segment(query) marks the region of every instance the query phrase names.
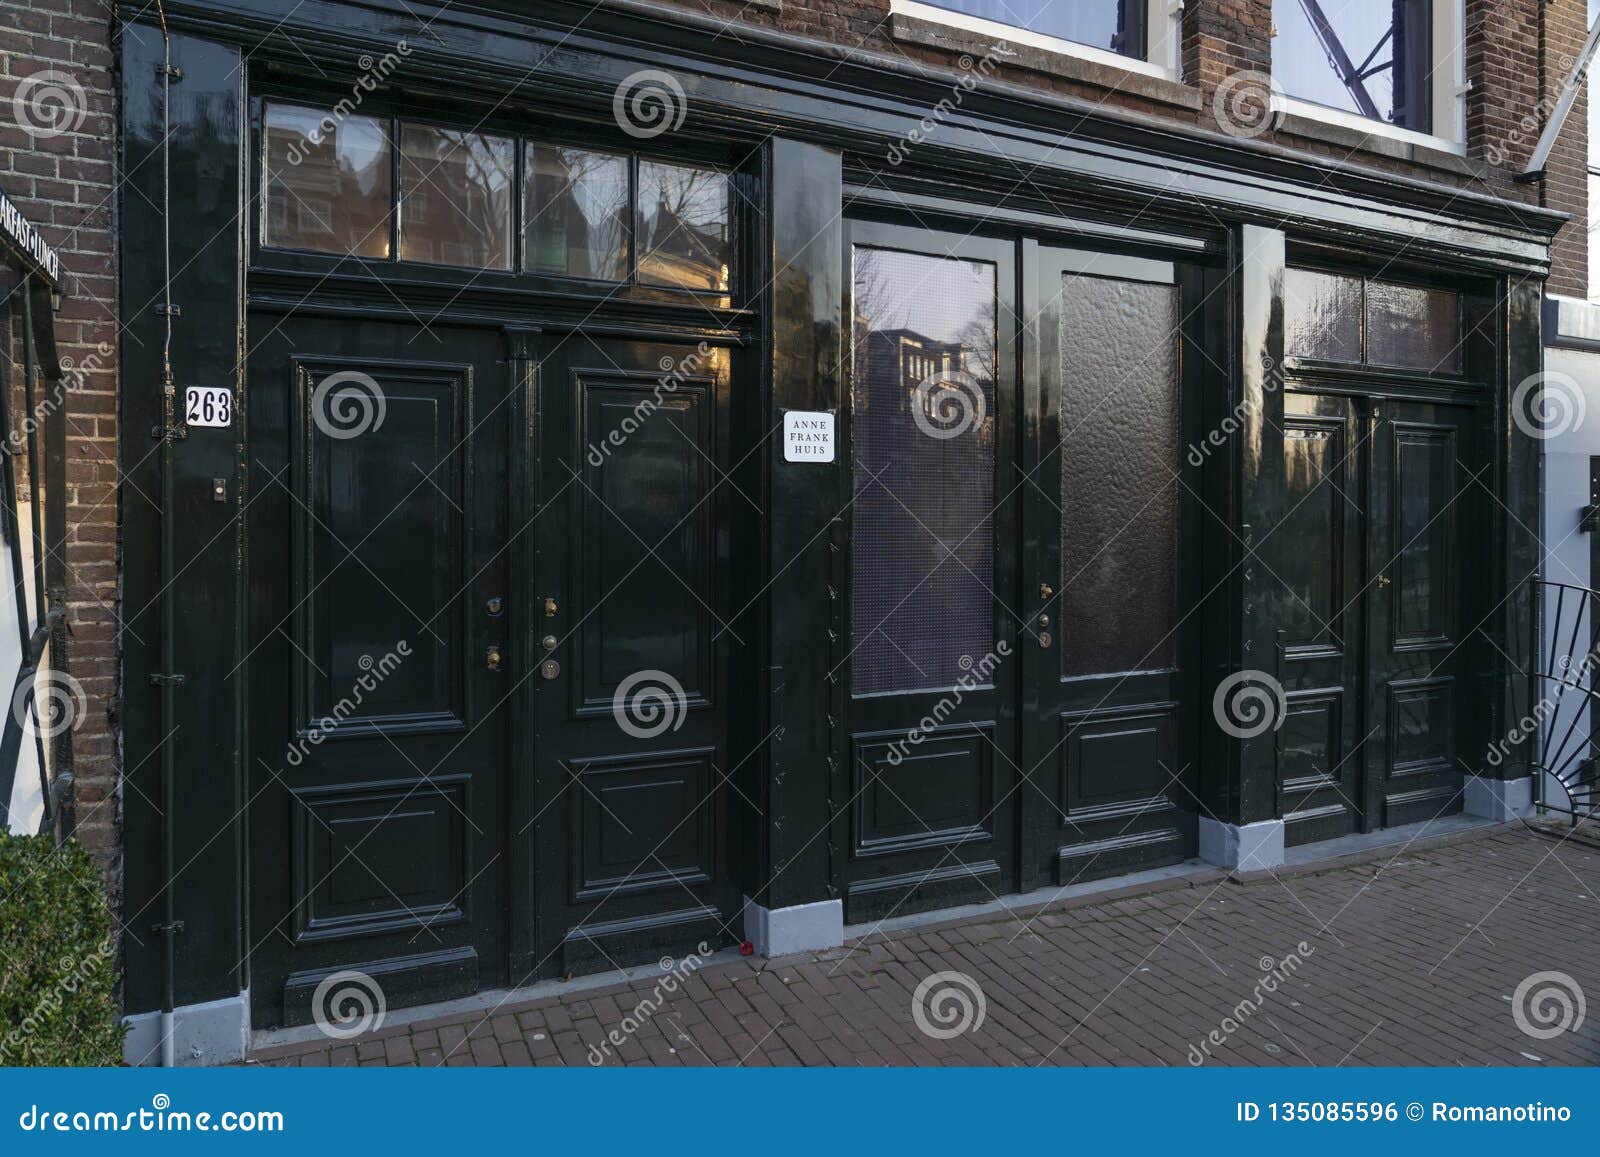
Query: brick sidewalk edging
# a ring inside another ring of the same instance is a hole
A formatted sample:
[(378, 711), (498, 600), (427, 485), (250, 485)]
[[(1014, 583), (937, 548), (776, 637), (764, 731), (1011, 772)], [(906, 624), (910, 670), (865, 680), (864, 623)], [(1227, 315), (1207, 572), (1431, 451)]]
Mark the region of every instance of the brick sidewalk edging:
[(659, 980), (644, 980), (393, 1025), (348, 1041), (312, 1040), (255, 1050), (248, 1062), (277, 1065), (848, 1065), (1193, 1064), (1591, 1064), (1600, 1063), (1599, 1016), (1553, 1039), (1536, 1039), (1519, 1028), (1510, 1003), (1520, 984), (1536, 972), (1560, 972), (1589, 992), (1600, 994), (1600, 846), (1503, 825), (1273, 871), (1234, 875), (1212, 870), (1045, 904), (865, 936), (829, 953), (707, 964), (665, 993)]

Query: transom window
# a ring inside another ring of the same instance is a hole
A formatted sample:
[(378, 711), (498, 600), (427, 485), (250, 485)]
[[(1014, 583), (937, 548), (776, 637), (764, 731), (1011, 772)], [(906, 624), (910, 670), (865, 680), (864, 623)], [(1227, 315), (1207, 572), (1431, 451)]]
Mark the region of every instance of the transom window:
[(1435, 54), (1432, 2), (1423, 0), (1274, 0), (1272, 70), (1275, 82), (1291, 97), (1423, 133), (1434, 133), (1433, 99)]
[(271, 104), (264, 116), (262, 245), (273, 247), (366, 259), (509, 272), (513, 270), (603, 282), (726, 293), (730, 287), (733, 243), (730, 176), (719, 168), (385, 118), (339, 115), (327, 110)]

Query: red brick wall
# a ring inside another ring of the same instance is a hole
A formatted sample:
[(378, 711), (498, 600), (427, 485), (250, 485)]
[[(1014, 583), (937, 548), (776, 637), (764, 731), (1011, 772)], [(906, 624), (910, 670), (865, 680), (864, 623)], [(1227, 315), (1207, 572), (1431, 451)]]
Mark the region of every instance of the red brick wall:
[[(1580, 91), (1546, 165), (1547, 179), (1542, 183), (1543, 205), (1572, 214), (1572, 219), (1558, 234), (1553, 247), (1554, 266), (1547, 285), (1548, 292), (1584, 299), (1588, 296), (1587, 239), (1589, 211), (1587, 201), (1587, 91)], [(1587, 0), (1553, 0), (1543, 7), (1544, 77), (1545, 109), (1553, 110), (1587, 34)]]
[(110, 34), (111, 5), (97, 0), (0, 0), (0, 185), (59, 252), (68, 292), (55, 325), (67, 376), (68, 484), (68, 603), (70, 670), (86, 692), (87, 711), (74, 730), (78, 836), (97, 856), (115, 894), (119, 856), (119, 817), (116, 746), (108, 713), (116, 688), (116, 633), (118, 509), (116, 419), (118, 316), (115, 246), (115, 125)]

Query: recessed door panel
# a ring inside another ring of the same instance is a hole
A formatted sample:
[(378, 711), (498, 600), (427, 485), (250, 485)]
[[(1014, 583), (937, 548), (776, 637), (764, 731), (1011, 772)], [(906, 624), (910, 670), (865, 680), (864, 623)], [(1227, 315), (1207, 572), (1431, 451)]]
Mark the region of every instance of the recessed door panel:
[(849, 447), (850, 460), (848, 581), (850, 633), (839, 670), (848, 688), (849, 770), (837, 778), (834, 847), (849, 921), (994, 898), (1013, 888), (1015, 835), (1015, 497), (1001, 485), (1014, 468), (1016, 427), (1014, 246), (997, 241), (854, 222), (844, 271), (851, 296)]
[(506, 592), (506, 370), (504, 337), (495, 332), (252, 314), (248, 409), (251, 491), (245, 504), (250, 601), (247, 658), (241, 668), (249, 695), (250, 987), (256, 1026), (305, 1023), (331, 1010), (313, 1008), (323, 975), (352, 968), (376, 979), (391, 1007), (457, 995), (463, 987), (503, 979), (502, 888), (505, 773), (504, 676), (486, 658), (505, 645), (504, 626), (485, 610)]

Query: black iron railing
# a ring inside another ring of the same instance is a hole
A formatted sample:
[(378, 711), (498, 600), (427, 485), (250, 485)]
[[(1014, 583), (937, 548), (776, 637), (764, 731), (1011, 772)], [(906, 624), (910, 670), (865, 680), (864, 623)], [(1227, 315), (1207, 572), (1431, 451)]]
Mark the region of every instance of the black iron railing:
[(1600, 662), (1600, 593), (1585, 587), (1535, 578), (1529, 584), (1532, 631), (1528, 672), (1528, 709), (1510, 738), (1526, 745), (1538, 811), (1568, 816), (1574, 822), (1595, 817), (1600, 806), (1600, 693), (1596, 677)]

